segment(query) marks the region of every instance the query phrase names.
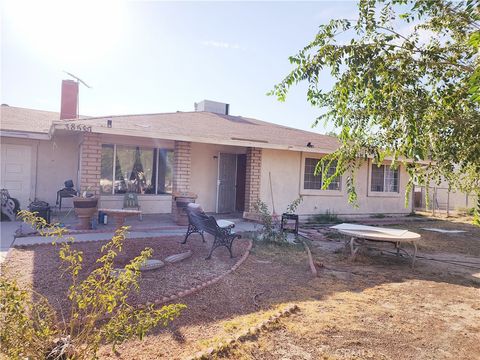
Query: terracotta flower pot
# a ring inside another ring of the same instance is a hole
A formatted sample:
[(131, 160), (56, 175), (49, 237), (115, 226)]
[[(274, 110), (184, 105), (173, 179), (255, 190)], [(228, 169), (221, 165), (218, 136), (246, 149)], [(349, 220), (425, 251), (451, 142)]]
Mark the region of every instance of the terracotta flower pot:
[(98, 198), (88, 198), (74, 197), (73, 201), (75, 213), (78, 217), (80, 221), (79, 225), (77, 227), (78, 229), (85, 230), (91, 229), (91, 220), (94, 215), (97, 211), (98, 203)]

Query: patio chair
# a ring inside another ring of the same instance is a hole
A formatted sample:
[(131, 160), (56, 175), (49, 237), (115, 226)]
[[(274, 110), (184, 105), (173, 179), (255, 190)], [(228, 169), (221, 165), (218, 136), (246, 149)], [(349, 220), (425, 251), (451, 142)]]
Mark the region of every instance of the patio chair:
[(68, 180), (64, 182), (65, 187), (57, 191), (56, 205), (59, 205), (59, 211), (61, 211), (62, 205), (62, 199), (65, 198), (70, 198), (74, 197), (78, 195), (78, 193), (74, 188), (74, 184), (72, 180)]
[[(125, 193), (124, 196), (123, 205), (123, 209), (135, 209), (141, 211), (140, 206), (138, 202), (138, 197), (136, 193)], [(141, 212), (139, 215), (139, 220), (143, 222), (143, 217)]]

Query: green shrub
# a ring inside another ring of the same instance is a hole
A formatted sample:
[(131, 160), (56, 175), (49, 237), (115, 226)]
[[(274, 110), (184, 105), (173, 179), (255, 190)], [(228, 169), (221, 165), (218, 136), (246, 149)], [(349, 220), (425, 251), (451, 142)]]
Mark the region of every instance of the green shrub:
[[(79, 274), (82, 269), (83, 253), (71, 247), (72, 237), (60, 245), (59, 254), (62, 264), (61, 270), (70, 277), (71, 281), (67, 296), (71, 306), (68, 317), (59, 322), (53, 308), (45, 297), (31, 290), (20, 289), (15, 280), (1, 275), (0, 280), (0, 330), (1, 352), (13, 359), (94, 359), (101, 344), (111, 344), (114, 350), (116, 345), (134, 337), (142, 339), (147, 332), (159, 324), (165, 326), (180, 314), (186, 305), (174, 304), (157, 309), (152, 305), (136, 307), (128, 303), (129, 293), (139, 290), (140, 267), (153, 253), (152, 249), (146, 248), (119, 272), (114, 272), (114, 261), (118, 253), (122, 251), (128, 227), (118, 229), (112, 239), (102, 247), (100, 257), (96, 260), (99, 267), (90, 272), (86, 278), (80, 281)], [(55, 224), (51, 225), (28, 211), (20, 211), (18, 216), (38, 230), (40, 235), (54, 238), (54, 243), (65, 236), (67, 230)]]
[(311, 220), (311, 222), (322, 224), (328, 224), (337, 223), (341, 222), (341, 221), (335, 213), (327, 209), (325, 213), (323, 214), (318, 214), (314, 216)]
[[(260, 234), (260, 239), (257, 236), (257, 240), (261, 240), (267, 242), (278, 244), (290, 244), (287, 240), (287, 234), (280, 230), (280, 224), (281, 219), (275, 218), (271, 214), (267, 204), (259, 199), (258, 199), (254, 205), (254, 209), (257, 213), (263, 226), (263, 230)], [(286, 213), (291, 214), (295, 213), (296, 210), (303, 200), (303, 197), (300, 196), (287, 206)]]
[(287, 206), (286, 214), (293, 214), (297, 211), (296, 210), (303, 200), (303, 198), (304, 197), (300, 196)]
[(473, 224), (477, 226), (480, 226), (480, 211), (476, 210), (473, 215)]

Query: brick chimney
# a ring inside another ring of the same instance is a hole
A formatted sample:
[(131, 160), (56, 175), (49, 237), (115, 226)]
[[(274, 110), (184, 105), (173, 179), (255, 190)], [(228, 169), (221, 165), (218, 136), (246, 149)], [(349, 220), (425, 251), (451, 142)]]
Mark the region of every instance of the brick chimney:
[(61, 101), (60, 120), (77, 118), (78, 102), (78, 82), (71, 80), (62, 80)]

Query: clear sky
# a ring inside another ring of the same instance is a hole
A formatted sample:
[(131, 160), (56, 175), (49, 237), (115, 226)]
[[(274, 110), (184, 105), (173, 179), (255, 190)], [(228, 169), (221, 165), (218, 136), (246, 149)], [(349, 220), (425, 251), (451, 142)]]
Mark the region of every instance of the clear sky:
[[(333, 18), (356, 18), (356, 6), (354, 1), (282, 2), (214, 2), (94, 1), (5, 0), (2, 5), (1, 50), (1, 102), (8, 105), (55, 111), (59, 111), (61, 79), (69, 77), (62, 70), (73, 73), (90, 85), (92, 89), (80, 88), (80, 113), (87, 115), (104, 115), (188, 111), (193, 111), (193, 103), (205, 99), (230, 103), (231, 114), (245, 116), (308, 130), (320, 111), (311, 107), (306, 101), (305, 86), (294, 88), (285, 104), (266, 94), (291, 68), (287, 57), (294, 54), (315, 36), (319, 25)], [(329, 87), (330, 79), (326, 78), (324, 86)], [(313, 131), (326, 132), (322, 126)]]

